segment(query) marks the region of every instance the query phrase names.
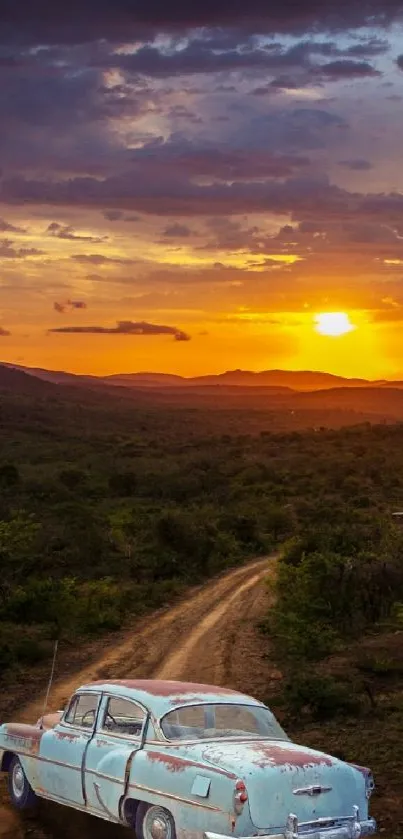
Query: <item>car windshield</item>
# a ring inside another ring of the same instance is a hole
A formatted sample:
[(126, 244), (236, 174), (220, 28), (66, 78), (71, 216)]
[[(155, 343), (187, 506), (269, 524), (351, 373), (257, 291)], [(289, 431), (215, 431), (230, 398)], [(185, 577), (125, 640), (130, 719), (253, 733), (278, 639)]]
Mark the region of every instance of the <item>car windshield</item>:
[(271, 712), (266, 707), (249, 705), (225, 704), (203, 704), (184, 707), (174, 710), (165, 715), (161, 722), (161, 728), (165, 737), (170, 740), (196, 740), (205, 738), (250, 736), (255, 737), (265, 737), (277, 740), (285, 740), (289, 739)]

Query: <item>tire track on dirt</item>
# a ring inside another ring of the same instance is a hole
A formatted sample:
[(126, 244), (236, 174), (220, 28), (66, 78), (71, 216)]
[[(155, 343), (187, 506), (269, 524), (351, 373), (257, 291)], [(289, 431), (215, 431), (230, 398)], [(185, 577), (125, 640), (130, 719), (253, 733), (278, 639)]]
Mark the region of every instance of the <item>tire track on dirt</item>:
[[(191, 646), (201, 640), (204, 633), (211, 629), (241, 595), (245, 591), (259, 584), (269, 572), (269, 563), (266, 557), (230, 572), (221, 578), (201, 587), (194, 595), (191, 591), (186, 599), (163, 614), (151, 615), (139, 624), (118, 647), (112, 648), (99, 658), (67, 679), (56, 681), (50, 695), (50, 707), (61, 706), (80, 684), (98, 679), (134, 677), (153, 678), (164, 673), (163, 678), (180, 678), (185, 673), (188, 653)], [(20, 721), (29, 722), (41, 715), (43, 703), (42, 698), (29, 704), (16, 716)], [(196, 679), (201, 678), (200, 672)]]
[(190, 681), (196, 680), (203, 682), (221, 684), (228, 674), (224, 671), (217, 659), (223, 632), (225, 632), (225, 619), (232, 608), (237, 604), (237, 619), (241, 618), (244, 613), (242, 598), (261, 581), (268, 574), (268, 569), (266, 568), (254, 574), (249, 580), (238, 585), (235, 591), (221, 603), (209, 612), (193, 631), (185, 642), (166, 660), (164, 664), (155, 674), (157, 678), (168, 679), (181, 679), (186, 673), (186, 679)]
[[(97, 679), (134, 677), (174, 679), (214, 683), (230, 687), (242, 687), (243, 678), (238, 665), (238, 647), (232, 643), (245, 624), (253, 624), (254, 603), (267, 604), (263, 581), (273, 570), (273, 556), (263, 558), (236, 569), (188, 593), (185, 599), (165, 612), (160, 611), (139, 621), (117, 646), (111, 646), (100, 656), (67, 678), (56, 680), (51, 693), (49, 707), (53, 710), (63, 706), (68, 698), (80, 684)], [(88, 839), (101, 836), (107, 839), (116, 839), (122, 835), (119, 828), (101, 823), (99, 819), (48, 803), (41, 803), (39, 817), (33, 821), (19, 818), (8, 806), (3, 784), (0, 793), (0, 839), (25, 839), (35, 833), (34, 839)], [(42, 714), (43, 697), (34, 700), (12, 718), (32, 722)]]

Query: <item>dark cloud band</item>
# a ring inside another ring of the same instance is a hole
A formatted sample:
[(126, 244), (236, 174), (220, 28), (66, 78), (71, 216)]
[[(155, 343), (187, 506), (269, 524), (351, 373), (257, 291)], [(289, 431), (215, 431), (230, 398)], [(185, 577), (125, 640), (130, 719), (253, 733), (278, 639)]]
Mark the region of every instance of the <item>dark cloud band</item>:
[(83, 43), (104, 38), (117, 41), (141, 37), (148, 30), (177, 30), (203, 26), (242, 26), (259, 31), (285, 32), (296, 33), (306, 30), (342, 30), (351, 27), (391, 22), (402, 15), (402, 0), (302, 0), (286, 3), (282, 0), (251, 0), (247, 4), (240, 0), (197, 0), (193, 4), (180, 0), (123, 0), (73, 0), (68, 4), (57, 4), (52, 0), (3, 0), (0, 9), (0, 25), (4, 37), (27, 42), (36, 40), (40, 43)]
[(190, 340), (190, 336), (176, 327), (154, 324), (146, 322), (119, 321), (115, 327), (93, 326), (69, 326), (50, 329), (49, 332), (70, 334), (119, 335), (144, 336), (169, 335), (173, 336), (175, 341), (184, 342)]

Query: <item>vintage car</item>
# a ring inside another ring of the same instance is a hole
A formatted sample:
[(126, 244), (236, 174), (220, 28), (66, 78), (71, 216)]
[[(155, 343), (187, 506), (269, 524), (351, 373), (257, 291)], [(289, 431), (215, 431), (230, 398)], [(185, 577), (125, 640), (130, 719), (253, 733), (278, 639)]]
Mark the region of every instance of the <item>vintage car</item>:
[(11, 723), (0, 725), (0, 768), (8, 774), (11, 800), (19, 810), (33, 806), (39, 796), (135, 829), (137, 839), (221, 839), (233, 837), (269, 836), (278, 839), (354, 839), (375, 833), (376, 822), (368, 816), (368, 801), (375, 785), (370, 771), (291, 742), (269, 709), (259, 701), (235, 691), (207, 685), (155, 680), (112, 680), (80, 686), (63, 712), (46, 715), (34, 725)]

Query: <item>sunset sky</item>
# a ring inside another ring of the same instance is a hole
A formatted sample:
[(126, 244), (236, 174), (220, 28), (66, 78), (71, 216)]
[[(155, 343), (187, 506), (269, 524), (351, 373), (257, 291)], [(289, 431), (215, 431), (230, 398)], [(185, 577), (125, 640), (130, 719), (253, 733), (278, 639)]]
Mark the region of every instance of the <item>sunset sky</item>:
[(49, 0), (2, 0), (0, 12), (0, 360), (27, 365), (98, 374), (146, 370), (194, 375), (232, 369), (320, 369), (348, 376), (403, 378), (403, 0), (250, 0), (246, 4), (235, 0), (72, 0), (61, 7)]

